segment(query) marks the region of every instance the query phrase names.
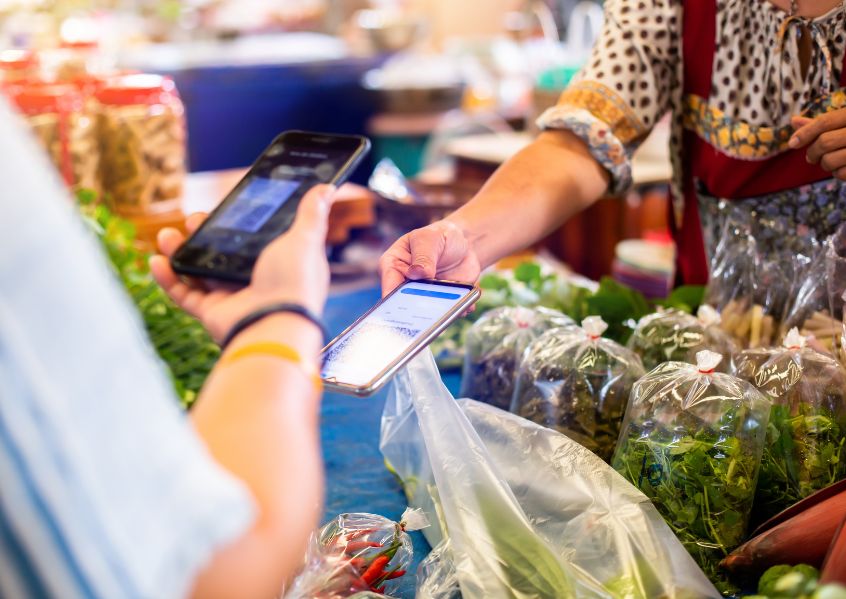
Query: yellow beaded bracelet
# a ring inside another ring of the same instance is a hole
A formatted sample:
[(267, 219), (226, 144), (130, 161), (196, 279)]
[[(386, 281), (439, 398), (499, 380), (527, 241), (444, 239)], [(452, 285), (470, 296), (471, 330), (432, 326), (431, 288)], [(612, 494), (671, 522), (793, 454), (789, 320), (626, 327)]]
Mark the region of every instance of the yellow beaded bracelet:
[(276, 342), (265, 341), (252, 343), (225, 352), (220, 361), (221, 365), (230, 364), (243, 358), (253, 356), (266, 356), (275, 357), (292, 363), (299, 367), (308, 377), (317, 391), (323, 391), (323, 382), (315, 365), (302, 359), (298, 351), (288, 345)]

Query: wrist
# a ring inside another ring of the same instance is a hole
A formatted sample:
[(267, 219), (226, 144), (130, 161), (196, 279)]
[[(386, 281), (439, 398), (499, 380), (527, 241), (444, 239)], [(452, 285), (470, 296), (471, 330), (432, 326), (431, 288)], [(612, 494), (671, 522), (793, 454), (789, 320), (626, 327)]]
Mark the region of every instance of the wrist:
[(489, 264), (481, 249), (483, 245), (483, 240), (485, 236), (484, 232), (478, 231), (473, 218), (469, 215), (463, 213), (462, 209), (460, 209), (446, 217), (442, 220), (446, 225), (454, 228), (459, 231), (467, 244), (468, 252), (474, 254), (479, 261), (482, 269), (486, 268)]
[(278, 341), (294, 347), (300, 353), (303, 359), (316, 362), (323, 345), (323, 338), (322, 331), (313, 323), (297, 314), (291, 313), (275, 313), (265, 317), (248, 327), (235, 336), (226, 349), (235, 349), (257, 342)]

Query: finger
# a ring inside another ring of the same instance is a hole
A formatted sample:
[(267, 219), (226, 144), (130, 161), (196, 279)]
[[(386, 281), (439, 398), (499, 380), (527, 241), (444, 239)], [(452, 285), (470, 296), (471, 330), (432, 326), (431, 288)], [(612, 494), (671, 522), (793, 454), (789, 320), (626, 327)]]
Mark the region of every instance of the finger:
[(199, 227), (208, 217), (208, 214), (203, 212), (198, 212), (192, 214), (186, 218), (185, 227), (189, 235), (193, 234)]
[(809, 117), (798, 115), (794, 115), (796, 116), (791, 117), (791, 125), (794, 130), (797, 130), (813, 121), (813, 119)]
[(793, 135), (788, 142), (788, 146), (793, 149), (804, 147), (816, 140), (822, 133), (836, 129), (846, 127), (846, 110), (836, 110), (822, 115), (813, 119), (799, 128)]
[(408, 279), (416, 279), (427, 278), (431, 279), (436, 278), (438, 262), (443, 251), (445, 241), (443, 232), (437, 228), (427, 227), (410, 233), (408, 238), (411, 257), (410, 266), (407, 273)]
[(325, 240), (328, 224), (328, 217), (336, 187), (329, 185), (319, 185), (314, 187), (305, 194), (297, 210), (297, 215), (291, 230), (292, 234), (312, 236), (321, 240)]
[(184, 309), (184, 302), (186, 297), (188, 297), (192, 290), (190, 286), (179, 278), (173, 270), (167, 257), (163, 255), (155, 255), (150, 258), (149, 263), (152, 276), (160, 286), (176, 304)]
[(826, 171), (833, 171), (843, 165), (843, 158), (841, 153), (846, 145), (846, 132), (835, 131), (823, 133), (814, 143), (809, 146), (806, 156), (808, 162), (812, 164), (820, 164)]
[(407, 272), (411, 258), (408, 242), (408, 236), (403, 236), (394, 243), (382, 256), (379, 261), (379, 271), (383, 298), (405, 281)]
[(838, 169), (833, 173), (834, 177), (842, 181), (846, 181), (846, 167), (842, 167)]
[(157, 243), (160, 253), (169, 258), (172, 256), (183, 243), (185, 239), (184, 235), (176, 229), (168, 227), (160, 230), (157, 235)]

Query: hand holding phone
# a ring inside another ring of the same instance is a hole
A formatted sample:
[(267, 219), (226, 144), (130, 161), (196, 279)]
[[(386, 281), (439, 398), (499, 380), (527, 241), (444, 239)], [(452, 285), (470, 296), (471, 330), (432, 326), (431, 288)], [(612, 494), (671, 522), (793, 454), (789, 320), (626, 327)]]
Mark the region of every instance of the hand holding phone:
[(480, 290), (473, 285), (439, 280), (421, 280), (404, 282), (323, 349), (321, 375), (327, 389), (359, 396), (368, 396), (380, 388), (403, 366), (432, 341), (450, 324), (464, 313), (480, 296)]
[(279, 135), (256, 161), (249, 171), (204, 223), (171, 257), (172, 270), (182, 275), (223, 280), (243, 284), (248, 284), (257, 259), (266, 246), (290, 227), (302, 197), (315, 185), (323, 183), (338, 185), (345, 181), (369, 149), (369, 141), (362, 137), (290, 131)]

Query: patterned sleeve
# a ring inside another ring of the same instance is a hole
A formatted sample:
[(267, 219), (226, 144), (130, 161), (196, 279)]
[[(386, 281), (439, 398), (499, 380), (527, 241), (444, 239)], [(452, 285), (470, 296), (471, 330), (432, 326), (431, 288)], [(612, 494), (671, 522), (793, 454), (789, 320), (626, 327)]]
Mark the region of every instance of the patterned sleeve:
[(557, 105), (543, 113), (537, 122), (541, 129), (568, 129), (586, 142), (592, 154), (611, 176), (609, 191), (613, 196), (623, 193), (632, 184), (631, 163), (632, 155), (654, 125), (670, 107), (673, 88), (678, 85), (677, 66), (681, 57), (681, 0), (605, 0), (605, 21), (602, 32), (587, 63), (562, 95)]

